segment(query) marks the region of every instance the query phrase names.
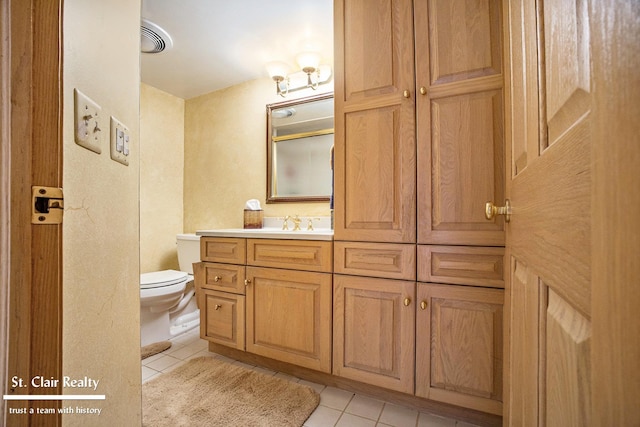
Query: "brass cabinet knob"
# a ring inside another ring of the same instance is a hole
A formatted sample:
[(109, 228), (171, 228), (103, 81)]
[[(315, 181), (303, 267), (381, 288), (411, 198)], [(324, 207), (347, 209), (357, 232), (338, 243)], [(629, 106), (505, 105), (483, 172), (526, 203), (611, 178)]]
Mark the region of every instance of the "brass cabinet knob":
[(425, 86), (421, 86), (419, 90), (420, 94), (422, 95), (426, 95), (427, 93), (427, 88)]
[(214, 308), (215, 310), (219, 310), (222, 306), (218, 304), (215, 304)]
[(251, 280), (249, 279), (245, 279), (244, 282), (245, 286), (249, 286), (251, 284)]
[(420, 306), (422, 310), (426, 310), (426, 309), (428, 305), (427, 301), (423, 301), (425, 300), (421, 301)]
[(409, 306), (411, 302), (411, 299), (407, 297), (407, 298), (404, 299), (404, 304), (405, 306)]
[(505, 215), (505, 222), (510, 222), (511, 207), (509, 199), (506, 199), (504, 207), (495, 206), (492, 201), (486, 202), (485, 209), (485, 216), (488, 221), (494, 218), (498, 215)]
[(403, 96), (406, 98), (410, 98), (410, 91), (408, 90), (404, 90), (403, 92)]
[(219, 276), (215, 276), (214, 278), (214, 282), (219, 282), (221, 279), (221, 277)]

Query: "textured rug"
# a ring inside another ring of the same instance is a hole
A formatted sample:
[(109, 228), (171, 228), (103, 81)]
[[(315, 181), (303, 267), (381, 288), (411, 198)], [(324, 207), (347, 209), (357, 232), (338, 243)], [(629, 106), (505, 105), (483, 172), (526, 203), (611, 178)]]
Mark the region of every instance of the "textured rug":
[(163, 341), (150, 344), (141, 348), (141, 360), (142, 360), (166, 350), (170, 348), (172, 344), (170, 341)]
[(257, 372), (207, 356), (192, 359), (183, 365), (143, 384), (142, 394), (143, 426), (149, 427), (180, 426), (239, 426), (248, 427), (301, 426), (318, 405), (320, 400), (319, 394), (312, 388), (283, 379)]

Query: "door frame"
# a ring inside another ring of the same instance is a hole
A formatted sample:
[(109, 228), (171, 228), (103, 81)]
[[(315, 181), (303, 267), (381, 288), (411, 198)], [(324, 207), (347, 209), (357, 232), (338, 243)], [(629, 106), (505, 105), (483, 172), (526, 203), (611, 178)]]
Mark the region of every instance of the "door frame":
[[(62, 369), (62, 225), (31, 225), (31, 186), (36, 185), (62, 188), (62, 20), (63, 0), (47, 1), (2, 0), (0, 30), (2, 37), (0, 48), (2, 75), (0, 94), (2, 105), (0, 124), (1, 150), (0, 195), (0, 302), (3, 314), (0, 318), (0, 339), (2, 343), (0, 378), (3, 394), (62, 394), (61, 386), (35, 391), (30, 387), (22, 390), (10, 387), (9, 378), (17, 375), (27, 380), (38, 374), (61, 379)], [(17, 406), (34, 406), (33, 401), (6, 401), (2, 399), (2, 423), (16, 425), (61, 425), (61, 415), (16, 415), (8, 417), (7, 408), (15, 402)], [(59, 401), (40, 401), (39, 407), (61, 405)]]

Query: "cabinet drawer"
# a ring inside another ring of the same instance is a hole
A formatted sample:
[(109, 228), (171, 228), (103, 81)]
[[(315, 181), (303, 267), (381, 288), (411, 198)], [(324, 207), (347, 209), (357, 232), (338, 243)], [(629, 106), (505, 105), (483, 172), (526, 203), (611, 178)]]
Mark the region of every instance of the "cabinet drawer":
[(504, 247), (476, 247), (454, 246), (436, 246), (418, 245), (417, 253), (418, 261), (418, 282), (434, 282), (500, 288), (504, 288)]
[(334, 242), (335, 252), (334, 272), (338, 273), (363, 276), (411, 280), (415, 280), (416, 275), (415, 260), (415, 245), (378, 243), (342, 242)]
[(196, 276), (196, 285), (203, 288), (239, 294), (245, 294), (245, 267), (240, 265), (201, 262), (194, 271)]
[(201, 260), (205, 261), (238, 264), (245, 264), (246, 258), (246, 246), (245, 239), (240, 238), (201, 237)]
[(245, 296), (224, 292), (214, 291), (206, 289), (202, 289), (198, 296), (199, 300), (200, 316), (200, 337), (206, 340), (235, 348), (243, 351), (245, 347)]
[(332, 242), (322, 241), (288, 240), (247, 239), (247, 265), (323, 272), (331, 272), (332, 262)]

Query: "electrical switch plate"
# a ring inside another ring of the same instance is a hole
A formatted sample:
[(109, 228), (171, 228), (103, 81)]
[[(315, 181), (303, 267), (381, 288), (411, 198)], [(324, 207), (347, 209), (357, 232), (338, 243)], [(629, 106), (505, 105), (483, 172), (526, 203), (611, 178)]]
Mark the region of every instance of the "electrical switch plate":
[(74, 89), (74, 110), (75, 142), (79, 145), (101, 155), (102, 129), (103, 126), (102, 119), (101, 107), (94, 101), (77, 89)]
[(110, 126), (110, 147), (111, 159), (112, 159), (125, 165), (129, 164), (128, 156), (129, 154), (129, 142), (130, 140), (128, 128), (111, 115)]

